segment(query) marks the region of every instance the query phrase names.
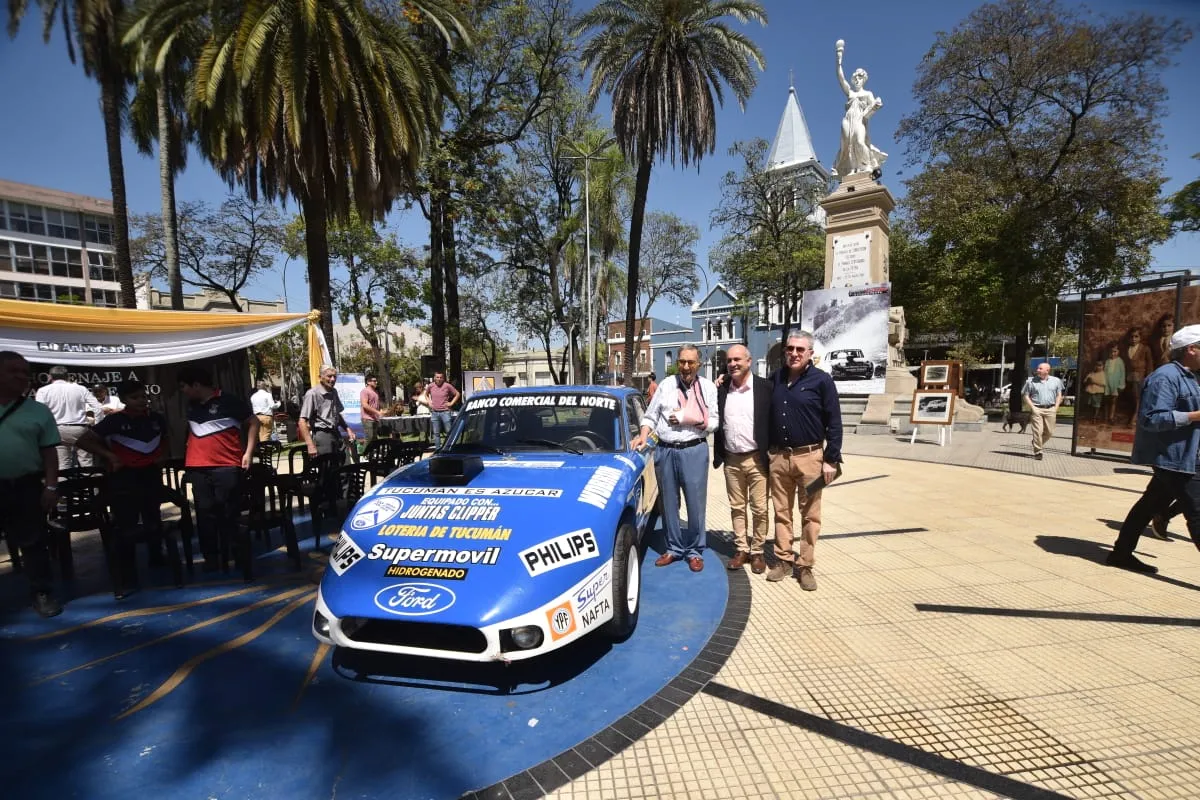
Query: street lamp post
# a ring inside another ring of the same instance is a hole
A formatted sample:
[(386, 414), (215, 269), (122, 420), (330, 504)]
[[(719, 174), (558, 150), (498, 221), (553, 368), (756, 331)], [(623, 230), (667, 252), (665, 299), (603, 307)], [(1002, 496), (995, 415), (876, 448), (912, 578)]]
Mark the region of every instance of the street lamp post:
[(588, 326), (588, 365), (587, 372), (589, 385), (594, 383), (595, 333), (596, 324), (593, 318), (594, 302), (592, 287), (592, 259), (590, 243), (590, 181), (589, 164), (591, 160), (599, 158), (598, 153), (608, 147), (615, 141), (615, 137), (609, 137), (587, 152), (575, 144), (566, 145), (577, 154), (560, 156), (568, 160), (581, 160), (584, 165), (585, 225), (585, 278), (586, 286), (585, 295), (586, 307), (585, 314)]

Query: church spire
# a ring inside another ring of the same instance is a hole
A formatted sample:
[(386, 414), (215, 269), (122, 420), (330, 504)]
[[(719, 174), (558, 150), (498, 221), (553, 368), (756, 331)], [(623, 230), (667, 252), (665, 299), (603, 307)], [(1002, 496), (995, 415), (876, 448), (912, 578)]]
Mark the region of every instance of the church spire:
[(794, 86), (789, 86), (788, 98), (767, 159), (767, 168), (773, 170), (799, 166), (810, 163), (819, 165), (804, 116), (796, 97)]

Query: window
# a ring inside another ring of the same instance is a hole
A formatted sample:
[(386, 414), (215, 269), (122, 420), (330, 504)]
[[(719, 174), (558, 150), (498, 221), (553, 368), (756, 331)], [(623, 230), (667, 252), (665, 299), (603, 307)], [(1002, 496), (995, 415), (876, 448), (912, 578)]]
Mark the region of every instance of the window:
[(43, 245), (34, 245), (31, 249), (32, 253), (33, 267), (34, 274), (47, 275), (51, 274), (48, 248)]
[(46, 229), (44, 221), (44, 210), (41, 206), (27, 205), (26, 212), (28, 223), (28, 233), (46, 236)]
[(23, 204), (10, 202), (8, 205), (9, 215), (9, 229), (15, 231), (26, 233), (30, 231), (26, 214), (26, 210)]
[(8, 272), (14, 270), (14, 265), (11, 247), (9, 242), (4, 240), (0, 240), (0, 272)]
[(14, 242), (13, 248), (15, 271), (33, 274), (34, 271), (31, 245), (26, 243)]
[(0, 297), (15, 298), (18, 296), (17, 284), (10, 281), (0, 281)]
[(94, 289), (92, 293), (94, 304), (99, 306), (118, 307), (117, 292), (106, 290), (96, 290)]
[(84, 223), (86, 238), (88, 242), (108, 245), (112, 245), (112, 224), (110, 220), (89, 216), (85, 216)]
[(627, 417), (629, 428), (629, 435), (630, 439), (636, 437), (640, 432), (640, 420), (645, 414), (645, 405), (642, 395), (631, 395), (628, 399)]
[(113, 255), (94, 251), (88, 251), (89, 269), (90, 280), (99, 281), (115, 282), (117, 279), (113, 263)]
[(51, 273), (55, 276), (82, 279), (83, 275), (81, 263), (81, 251), (74, 249), (51, 247), (50, 254)]
[(4, 201), (0, 200), (0, 229), (8, 229), (7, 215), (5, 210), (6, 204)]
[(55, 286), (54, 289), (56, 303), (80, 305), (84, 303), (84, 289), (81, 287), (75, 287)]
[(79, 241), (79, 221), (77, 212), (56, 210), (47, 208), (46, 213), (46, 224), (47, 236), (75, 241)]

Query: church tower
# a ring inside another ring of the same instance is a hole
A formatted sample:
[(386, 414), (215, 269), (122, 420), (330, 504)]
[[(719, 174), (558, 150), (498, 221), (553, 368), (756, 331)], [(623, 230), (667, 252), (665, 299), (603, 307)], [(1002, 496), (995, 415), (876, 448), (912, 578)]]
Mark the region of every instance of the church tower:
[(793, 200), (797, 207), (808, 209), (810, 219), (824, 227), (825, 213), (818, 203), (832, 188), (830, 172), (817, 159), (808, 127), (793, 85), (789, 89), (787, 101), (767, 158), (767, 170), (783, 177), (792, 188)]

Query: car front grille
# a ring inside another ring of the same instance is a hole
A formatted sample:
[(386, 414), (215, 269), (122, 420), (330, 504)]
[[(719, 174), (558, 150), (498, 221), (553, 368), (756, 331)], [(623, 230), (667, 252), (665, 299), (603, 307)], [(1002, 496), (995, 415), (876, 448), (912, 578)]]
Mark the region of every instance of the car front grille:
[(347, 637), (354, 641), (386, 645), (470, 653), (483, 653), (487, 647), (486, 638), (482, 632), (472, 627), (434, 623), (370, 619)]

